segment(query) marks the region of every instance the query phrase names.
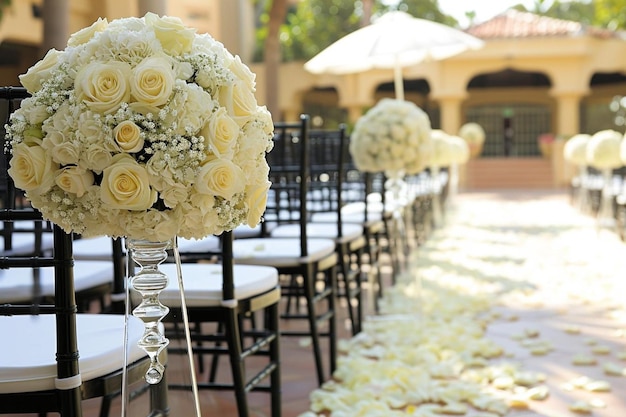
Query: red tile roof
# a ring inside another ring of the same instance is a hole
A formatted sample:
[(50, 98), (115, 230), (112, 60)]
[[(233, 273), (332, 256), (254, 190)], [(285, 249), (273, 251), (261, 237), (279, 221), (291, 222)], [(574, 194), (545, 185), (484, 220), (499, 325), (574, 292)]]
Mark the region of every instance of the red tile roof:
[(518, 11), (514, 9), (510, 9), (487, 21), (467, 28), (468, 33), (479, 38), (484, 39), (522, 38), (535, 37), (570, 37), (584, 35), (602, 38), (620, 37), (620, 33), (606, 29), (585, 26), (579, 22), (558, 19), (549, 17), (541, 16), (531, 13)]

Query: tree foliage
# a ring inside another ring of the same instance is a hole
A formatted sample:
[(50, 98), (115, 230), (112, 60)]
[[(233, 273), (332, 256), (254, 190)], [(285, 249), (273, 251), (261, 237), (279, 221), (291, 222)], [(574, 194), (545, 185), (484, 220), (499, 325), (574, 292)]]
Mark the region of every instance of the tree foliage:
[(0, 0), (0, 20), (1, 22), (4, 13), (4, 9), (10, 6), (11, 4), (11, 0)]
[[(297, 6), (290, 6), (287, 12), (285, 21), (281, 28), (280, 37), (283, 57), (283, 61), (304, 60), (309, 59), (337, 40), (361, 27), (362, 21), (370, 12), (374, 18), (390, 10), (396, 9), (404, 11), (414, 16), (454, 26), (458, 24), (456, 20), (450, 16), (444, 14), (439, 10), (438, 0), (400, 0), (394, 5), (378, 0), (304, 0), (297, 2)], [(263, 45), (267, 36), (267, 12), (258, 19), (261, 24), (257, 31), (257, 44), (255, 60), (262, 60)]]
[[(297, 2), (290, 2), (285, 19), (280, 28), (280, 38), (283, 61), (308, 60), (335, 41), (359, 28), (370, 14), (375, 18), (390, 10), (402, 10), (414, 16), (456, 27), (459, 23), (452, 17), (440, 11), (439, 0), (301, 0)], [(527, 8), (521, 3), (513, 8), (559, 19), (578, 21), (585, 25), (591, 25), (615, 30), (626, 29), (626, 0), (535, 0), (534, 6)], [(268, 10), (272, 0), (255, 0), (255, 6), (259, 12), (258, 16), (257, 43), (255, 60), (262, 61), (265, 41), (267, 37)], [(476, 14), (470, 11), (467, 14), (470, 19)]]

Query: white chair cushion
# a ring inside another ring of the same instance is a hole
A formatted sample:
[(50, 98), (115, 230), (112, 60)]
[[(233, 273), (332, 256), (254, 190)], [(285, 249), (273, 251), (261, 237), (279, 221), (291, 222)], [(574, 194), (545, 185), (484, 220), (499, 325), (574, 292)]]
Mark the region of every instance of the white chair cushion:
[[(0, 269), (0, 302), (8, 303), (24, 302), (31, 301), (33, 296), (33, 269), (29, 268), (13, 268), (6, 270)], [(74, 285), (77, 292), (109, 283), (113, 283), (113, 267), (111, 262), (97, 261), (75, 261), (74, 270)], [(54, 268), (39, 268), (40, 291), (38, 295), (45, 296), (54, 296)]]
[[(54, 315), (29, 316), (0, 316), (0, 334), (6, 335), (2, 343), (2, 355), (0, 355), (0, 393), (36, 392), (55, 388), (56, 368), (56, 327)], [(78, 347), (80, 356), (79, 364), (82, 380), (87, 381), (110, 373), (123, 368), (124, 354), (123, 346), (124, 326), (124, 315), (114, 315), (78, 314), (77, 321)], [(136, 345), (143, 334), (143, 324), (140, 319), (130, 316), (128, 329), (129, 351), (129, 364), (141, 358), (146, 354)]]
[[(350, 203), (342, 208), (342, 223), (358, 223), (362, 224), (365, 220), (364, 209), (364, 203)], [(312, 222), (337, 222), (337, 212), (324, 212), (322, 213), (316, 213), (312, 214), (311, 219)], [(368, 222), (382, 220), (381, 206), (378, 204), (370, 210), (368, 207), (368, 217), (367, 215)]]
[[(35, 240), (34, 232), (27, 231), (29, 232), (16, 232), (12, 233), (12, 244), (10, 250), (5, 251), (5, 242), (3, 237), (0, 237), (0, 250), (3, 252), (2, 256), (15, 256), (31, 254), (34, 250)], [(43, 231), (41, 234), (41, 249), (44, 251), (50, 251), (53, 247), (53, 233), (49, 231)], [(15, 229), (33, 230), (34, 226), (34, 221), (18, 221), (13, 224)]]
[(84, 238), (73, 241), (73, 257), (77, 260), (112, 260), (113, 256), (112, 241), (111, 237), (102, 236), (104, 237)]
[(188, 239), (178, 238), (178, 249), (181, 254), (188, 253), (200, 254), (203, 253), (214, 252), (218, 250), (220, 246), (220, 242), (218, 236), (211, 235), (201, 239)]
[[(338, 239), (337, 223), (333, 223), (314, 222), (307, 224), (307, 237), (312, 238), (317, 238)], [(271, 237), (282, 238), (288, 238), (299, 237), (300, 233), (300, 226), (297, 224), (291, 224), (289, 225), (281, 225), (272, 230), (270, 234)], [(363, 235), (363, 227), (360, 225), (352, 223), (344, 223), (341, 228), (343, 241), (349, 241), (358, 238)]]
[(235, 239), (233, 242), (233, 253), (236, 263), (243, 264), (262, 265), (278, 267), (289, 267), (298, 266), (303, 264), (320, 260), (334, 253), (335, 249), (335, 245), (334, 241), (329, 239), (315, 238), (308, 239), (308, 256), (302, 257), (300, 251), (300, 238), (252, 238), (250, 239)]
[[(222, 300), (222, 264), (182, 263), (182, 276), (186, 303), (188, 307), (199, 307), (218, 306)], [(275, 268), (264, 266), (234, 265), (234, 279), (235, 299), (242, 300), (270, 290), (278, 285), (278, 272)], [(163, 304), (172, 307), (180, 307), (180, 293), (175, 264), (162, 264), (159, 269), (168, 275), (169, 282), (167, 288), (161, 292), (160, 299)], [(132, 291), (133, 297), (136, 297), (136, 292)]]

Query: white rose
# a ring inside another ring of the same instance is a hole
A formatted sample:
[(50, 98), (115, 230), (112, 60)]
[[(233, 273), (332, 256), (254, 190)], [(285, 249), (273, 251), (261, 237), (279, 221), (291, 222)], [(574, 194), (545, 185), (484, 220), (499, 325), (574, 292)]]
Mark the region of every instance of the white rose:
[(76, 76), (74, 86), (77, 100), (84, 102), (91, 110), (100, 113), (107, 114), (115, 112), (120, 107), (121, 103), (130, 101), (130, 93), (129, 82), (131, 75), (131, 68), (127, 63), (113, 61), (108, 63), (93, 62), (82, 68)]
[(71, 35), (68, 41), (67, 45), (72, 47), (80, 45), (86, 43), (93, 38), (96, 33), (104, 31), (108, 27), (108, 22), (106, 18), (98, 18), (98, 20), (88, 27), (82, 29), (75, 33)]
[(152, 27), (158, 40), (161, 42), (163, 49), (171, 55), (181, 55), (191, 51), (192, 46), (195, 35), (195, 29), (187, 28), (179, 18), (166, 16), (162, 17), (149, 12), (144, 17), (147, 26)]
[(158, 107), (167, 103), (172, 93), (176, 77), (171, 63), (168, 59), (161, 57), (147, 57), (133, 69), (130, 86), (132, 97), (138, 102), (152, 106)]
[(61, 169), (58, 173), (55, 179), (55, 182), (63, 191), (74, 194), (79, 198), (83, 196), (88, 188), (94, 184), (94, 176), (92, 172), (75, 166), (70, 166)]
[(257, 110), (257, 102), (252, 90), (245, 85), (242, 81), (237, 81), (231, 85), (220, 88), (219, 95), (219, 101), (222, 106), (224, 106), (232, 118), (236, 121), (239, 126), (242, 126), (249, 121), (251, 117)]
[(210, 145), (210, 150), (216, 155), (220, 157), (232, 157), (233, 148), (240, 133), (239, 125), (230, 117), (224, 108), (220, 108), (212, 114), (208, 122), (200, 132), (203, 137), (207, 140)]
[(253, 228), (258, 225), (266, 208), (268, 193), (271, 184), (268, 180), (265, 184), (257, 185), (246, 187), (246, 198), (245, 202), (248, 208), (248, 213), (246, 223)]
[(51, 187), (54, 182), (54, 174), (59, 167), (52, 160), (42, 147), (37, 145), (31, 146), (21, 143), (13, 147), (8, 173), (17, 187), (28, 192), (33, 191), (40, 193), (44, 193)]
[(241, 60), (240, 56), (235, 56), (230, 62), (228, 68), (233, 72), (236, 77), (244, 82), (248, 89), (254, 92), (255, 88), (255, 75)]
[(66, 140), (65, 135), (60, 132), (52, 132), (46, 136), (42, 142), (42, 147), (46, 149), (53, 161), (61, 165), (77, 164), (79, 162), (81, 154), (80, 150), (80, 146), (79, 142)]
[(58, 68), (59, 57), (63, 55), (63, 52), (51, 48), (46, 54), (43, 59), (39, 61), (24, 74), (20, 75), (19, 79), (22, 85), (26, 88), (29, 93), (34, 93), (40, 89), (44, 81), (50, 78), (52, 72)]
[(113, 139), (108, 136), (104, 128), (102, 120), (100, 118), (96, 117), (97, 113), (87, 111), (80, 114), (78, 122), (78, 128), (76, 132), (77, 137), (83, 144), (101, 144), (106, 151), (115, 152), (119, 152), (120, 148)]
[(23, 100), (20, 106), (20, 111), (23, 115), (25, 119), (29, 124), (33, 125), (37, 125), (42, 123), (50, 116), (45, 105), (36, 104), (34, 97), (30, 97)]
[(160, 195), (165, 205), (169, 208), (174, 208), (182, 202), (186, 200), (189, 194), (189, 188), (182, 184), (178, 183), (174, 183), (161, 191)]
[(143, 149), (144, 144), (144, 140), (141, 134), (141, 129), (134, 122), (127, 120), (120, 122), (114, 129), (113, 134), (116, 142), (121, 150), (128, 153), (136, 153)]
[(147, 210), (157, 201), (157, 193), (150, 186), (149, 176), (145, 169), (130, 156), (126, 154), (119, 154), (112, 158), (110, 166), (103, 170), (103, 175), (101, 185), (101, 198), (104, 203), (113, 208), (131, 210)]
[(245, 178), (241, 169), (230, 161), (222, 159), (216, 159), (207, 163), (200, 169), (195, 186), (197, 191), (208, 195), (219, 196), (229, 201), (234, 195), (243, 191), (245, 186)]
[(80, 163), (78, 164), (97, 173), (100, 173), (112, 163), (112, 159), (113, 157), (110, 152), (103, 145), (99, 144), (90, 144), (85, 151), (81, 153)]

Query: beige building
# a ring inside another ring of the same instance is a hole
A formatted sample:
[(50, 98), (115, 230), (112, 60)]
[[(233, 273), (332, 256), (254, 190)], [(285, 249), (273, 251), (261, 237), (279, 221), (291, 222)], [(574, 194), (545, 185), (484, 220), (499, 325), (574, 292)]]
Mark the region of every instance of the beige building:
[[(433, 126), (455, 134), (464, 122), (473, 121), (480, 123), (488, 133), (483, 157), (530, 157), (540, 155), (537, 140), (540, 134), (570, 135), (580, 132), (593, 133), (602, 129), (624, 130), (626, 113), (619, 100), (626, 95), (626, 37), (624, 33), (585, 27), (578, 23), (541, 17), (532, 14), (509, 11), (467, 30), (485, 41), (485, 48), (467, 52), (440, 62), (429, 62), (403, 69), (406, 99), (415, 102), (429, 114)], [(187, 24), (222, 41), (231, 52), (241, 55), (257, 75), (259, 100), (265, 100), (264, 65), (251, 63), (253, 43), (253, 12), (249, 0), (110, 0), (95, 2), (88, 0), (46, 0), (53, 5), (55, 14), (68, 16), (65, 35), (62, 28), (55, 31), (58, 43), (71, 33), (90, 24), (99, 17), (113, 18), (142, 15), (148, 10), (179, 17)], [(282, 65), (279, 79), (283, 81), (278, 92), (281, 114), (274, 115), (275, 119), (295, 119), (300, 112), (310, 113), (317, 124), (329, 126), (338, 121), (353, 122), (382, 96), (393, 96), (393, 75), (391, 71), (378, 70), (356, 75), (335, 76), (309, 74), (303, 68), (303, 62), (292, 62)], [(15, 85), (19, 75), (42, 56), (43, 23), (41, 17), (44, 0), (13, 0), (0, 23), (0, 82), (4, 85)]]

